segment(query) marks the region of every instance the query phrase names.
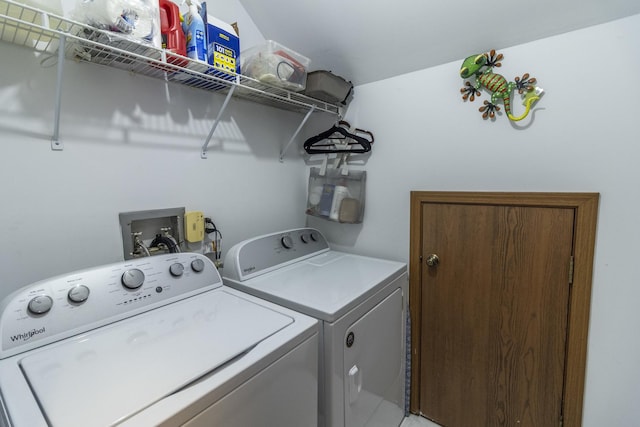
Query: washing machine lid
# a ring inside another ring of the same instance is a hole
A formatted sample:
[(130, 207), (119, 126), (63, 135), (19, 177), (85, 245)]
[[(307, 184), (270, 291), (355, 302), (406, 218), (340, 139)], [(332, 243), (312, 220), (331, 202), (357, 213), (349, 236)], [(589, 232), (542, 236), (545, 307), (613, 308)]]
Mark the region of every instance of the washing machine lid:
[(335, 251), (329, 251), (313, 257), (242, 282), (229, 282), (230, 285), (324, 321), (333, 322), (357, 305), (374, 294), (406, 271), (405, 263), (356, 255)]
[(223, 369), (224, 364), (250, 350), (260, 342), (293, 322), (291, 317), (232, 294), (222, 288), (170, 305), (30, 353), (20, 360), (19, 364), (50, 426), (108, 426), (125, 419), (216, 369)]

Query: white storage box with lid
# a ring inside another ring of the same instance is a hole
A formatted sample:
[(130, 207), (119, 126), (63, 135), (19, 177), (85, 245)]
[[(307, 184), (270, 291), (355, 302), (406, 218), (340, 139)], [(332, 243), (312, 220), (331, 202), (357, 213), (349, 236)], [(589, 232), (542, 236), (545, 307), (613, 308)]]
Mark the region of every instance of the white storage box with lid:
[(267, 40), (264, 44), (253, 47), (241, 53), (241, 68), (244, 75), (254, 78), (262, 82), (270, 84), (294, 91), (301, 91), (305, 89), (306, 85), (307, 72), (310, 62), (308, 58), (272, 40)]
[(307, 83), (304, 94), (310, 97), (333, 103), (338, 103), (347, 106), (353, 96), (353, 84), (345, 79), (330, 72), (325, 70), (319, 70), (308, 73), (307, 78)]

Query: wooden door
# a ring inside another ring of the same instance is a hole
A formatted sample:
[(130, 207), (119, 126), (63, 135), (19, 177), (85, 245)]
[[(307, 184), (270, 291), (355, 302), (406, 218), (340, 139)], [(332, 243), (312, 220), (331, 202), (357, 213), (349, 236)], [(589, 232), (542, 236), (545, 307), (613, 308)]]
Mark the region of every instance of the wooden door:
[[(412, 278), (412, 318), (416, 324), (415, 307), (419, 307), (419, 351), (414, 351), (414, 364), (418, 371), (412, 378), (420, 384), (412, 387), (412, 409), (440, 424), (449, 427), (508, 426), (560, 426), (564, 414), (567, 370), (576, 368), (568, 363), (570, 326), (572, 297), (571, 272), (574, 258), (578, 212), (575, 206), (555, 203), (503, 203), (487, 196), (449, 193), (445, 200), (421, 200), (419, 209), (412, 209), (412, 256), (419, 245), (419, 267), (412, 266), (412, 274), (419, 273), (419, 295), (414, 294), (416, 278)], [(437, 254), (438, 264), (427, 265), (430, 254)], [(419, 233), (414, 228), (414, 223), (419, 223)]]

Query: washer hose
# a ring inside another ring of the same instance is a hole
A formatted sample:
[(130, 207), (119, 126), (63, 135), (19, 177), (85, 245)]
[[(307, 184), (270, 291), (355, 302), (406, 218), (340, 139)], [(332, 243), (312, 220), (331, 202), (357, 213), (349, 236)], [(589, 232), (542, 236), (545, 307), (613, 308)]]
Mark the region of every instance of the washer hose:
[(160, 245), (164, 245), (168, 249), (170, 253), (176, 253), (180, 252), (175, 242), (171, 239), (167, 237), (163, 236), (157, 233), (154, 239), (151, 243), (149, 247), (160, 247)]

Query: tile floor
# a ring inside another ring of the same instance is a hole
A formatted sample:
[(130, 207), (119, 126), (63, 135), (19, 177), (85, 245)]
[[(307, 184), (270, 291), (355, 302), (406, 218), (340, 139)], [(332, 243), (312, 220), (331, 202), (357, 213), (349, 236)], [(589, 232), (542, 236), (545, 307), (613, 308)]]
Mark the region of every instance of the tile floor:
[(400, 427), (439, 427), (438, 425), (426, 419), (426, 418), (414, 415), (410, 415), (409, 417), (405, 418)]

